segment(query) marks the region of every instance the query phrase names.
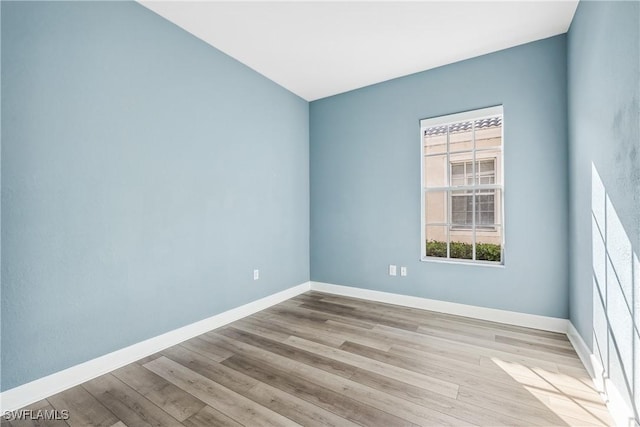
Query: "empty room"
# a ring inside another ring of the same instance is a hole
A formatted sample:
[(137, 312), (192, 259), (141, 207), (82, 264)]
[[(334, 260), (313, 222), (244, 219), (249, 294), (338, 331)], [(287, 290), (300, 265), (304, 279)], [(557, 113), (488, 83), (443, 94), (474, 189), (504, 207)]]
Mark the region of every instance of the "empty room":
[(160, 1), (1, 1), (0, 422), (2, 426), (138, 427), (151, 426), (640, 426), (640, 1)]

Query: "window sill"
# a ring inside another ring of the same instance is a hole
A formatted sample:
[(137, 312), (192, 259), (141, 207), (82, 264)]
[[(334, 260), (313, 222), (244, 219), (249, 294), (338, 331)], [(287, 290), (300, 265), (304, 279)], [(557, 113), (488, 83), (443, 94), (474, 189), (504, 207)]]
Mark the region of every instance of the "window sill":
[(499, 268), (505, 268), (504, 262), (482, 261), (477, 261), (461, 259), (455, 259), (439, 257), (431, 257), (427, 256), (421, 258), (420, 261), (425, 262), (430, 262), (446, 264), (451, 264), (464, 265), (477, 266)]

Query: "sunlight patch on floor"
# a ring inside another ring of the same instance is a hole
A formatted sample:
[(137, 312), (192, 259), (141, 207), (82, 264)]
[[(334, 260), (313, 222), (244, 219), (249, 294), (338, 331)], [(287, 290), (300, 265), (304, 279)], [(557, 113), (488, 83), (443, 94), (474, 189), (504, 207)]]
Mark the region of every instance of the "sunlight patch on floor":
[(527, 366), (493, 357), (491, 361), (509, 375), (514, 380), (520, 384), (534, 397), (569, 425), (613, 425), (613, 421), (607, 410), (602, 407), (602, 399), (592, 384), (588, 384), (581, 379), (557, 372), (551, 372), (545, 369)]

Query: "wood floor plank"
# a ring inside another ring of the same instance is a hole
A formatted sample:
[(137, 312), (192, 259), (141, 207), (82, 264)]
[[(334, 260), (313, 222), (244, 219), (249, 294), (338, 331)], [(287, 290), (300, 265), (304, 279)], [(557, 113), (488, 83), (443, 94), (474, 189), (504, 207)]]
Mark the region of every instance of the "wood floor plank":
[[(277, 316), (270, 316), (265, 319), (248, 320), (251, 324), (253, 330), (245, 329), (243, 330), (281, 342), (285, 340), (292, 335), (331, 346), (338, 347), (345, 341), (344, 337), (334, 334), (322, 327), (315, 325), (311, 327), (303, 323), (293, 323), (280, 320)], [(231, 326), (236, 327), (233, 323)]]
[(488, 426), (520, 426), (527, 427), (531, 424), (524, 420), (489, 411), (483, 408), (430, 392), (424, 389), (369, 371), (359, 370), (352, 376), (351, 380), (383, 392), (417, 404), (446, 414), (469, 423)]
[(203, 409), (205, 404), (191, 395), (141, 366), (137, 364), (131, 364), (112, 372), (113, 375), (142, 395), (179, 421), (183, 421)]
[[(289, 334), (330, 346), (338, 347), (346, 340), (359, 343), (383, 350), (388, 350), (391, 344), (382, 340), (377, 337), (371, 338), (367, 333), (370, 329), (351, 325), (349, 324), (337, 322), (333, 320), (327, 320), (322, 324), (314, 323), (310, 325), (302, 323), (297, 323), (300, 327), (309, 331), (306, 335), (294, 333)], [(263, 320), (269, 328), (272, 325), (277, 328), (285, 326), (289, 323), (276, 315), (272, 315)], [(313, 335), (311, 331), (321, 334), (322, 339), (312, 339)]]
[(512, 338), (521, 339), (533, 343), (549, 345), (555, 347), (573, 350), (573, 347), (565, 335), (563, 340), (556, 337), (542, 336), (535, 334), (528, 334), (522, 331), (516, 331), (503, 328), (497, 329), (484, 323), (478, 324), (473, 324), (469, 322), (455, 322), (449, 319), (435, 318), (438, 320), (431, 320), (430, 323), (436, 323), (443, 326), (448, 325), (456, 330), (461, 329), (467, 330), (471, 332), (480, 331), (492, 331), (494, 335), (498, 335)]
[(285, 301), (285, 302), (263, 311), (265, 315), (275, 314), (290, 320), (292, 322), (310, 322), (323, 323), (330, 319), (340, 323), (344, 323), (369, 329), (373, 327), (373, 323), (339, 315), (333, 314), (335, 313), (321, 312), (298, 306), (292, 306)]
[(556, 332), (547, 331), (519, 326), (483, 320), (443, 313), (436, 313), (433, 315), (445, 321), (449, 321), (457, 323), (464, 323), (475, 326), (484, 326), (488, 328), (493, 329), (500, 333), (507, 331), (518, 333), (528, 336), (535, 336), (563, 342), (568, 342), (567, 335)]
[(220, 427), (243, 427), (242, 425), (231, 418), (214, 409), (209, 406), (205, 406), (202, 410), (192, 416), (183, 422), (184, 427), (209, 427), (213, 426)]
[(304, 350), (317, 353), (329, 358), (364, 369), (383, 374), (384, 375), (431, 391), (446, 396), (455, 398), (457, 395), (458, 385), (454, 383), (418, 373), (359, 355), (336, 349), (295, 337), (291, 337), (286, 341), (294, 346)]
[(443, 338), (495, 350), (499, 350), (504, 352), (522, 356), (529, 357), (557, 364), (562, 364), (574, 367), (582, 367), (581, 363), (577, 356), (561, 355), (547, 352), (547, 351), (530, 348), (488, 340), (484, 340), (431, 328), (423, 326), (418, 326), (417, 332), (425, 335)]
[[(479, 363), (479, 358), (472, 358), (471, 360), (449, 357), (446, 351), (427, 351), (423, 348), (418, 349), (413, 347), (407, 347), (399, 345), (393, 345), (387, 352), (378, 352), (381, 358), (386, 358), (390, 361), (398, 362), (407, 365), (411, 365), (415, 368), (431, 367), (446, 370), (455, 370), (459, 372), (467, 372), (473, 375), (481, 373), (487, 373), (492, 368), (493, 378), (499, 379), (502, 378), (508, 381), (511, 379), (509, 375), (496, 368), (484, 367)], [(341, 348), (345, 350), (357, 353), (368, 353), (370, 348), (356, 343), (347, 342)]]
[(314, 299), (310, 299), (299, 305), (301, 306), (305, 304), (313, 305), (320, 309), (320, 311), (325, 312), (355, 313), (359, 310), (355, 307), (353, 307), (337, 302), (325, 302), (321, 300)]
[(483, 392), (461, 385), (459, 393), (458, 400), (476, 405), (491, 411), (514, 417), (519, 417), (527, 420), (531, 425), (546, 426), (557, 426), (566, 424), (560, 416), (545, 406), (535, 405), (531, 405), (530, 401), (520, 403), (515, 401), (511, 400), (506, 405), (502, 396)]
[(453, 375), (463, 375), (462, 380), (454, 380), (469, 386), (482, 389), (485, 385), (490, 389), (493, 384), (500, 383), (517, 388), (514, 392), (509, 392), (509, 398), (519, 399), (524, 386), (557, 391), (585, 399), (594, 399), (598, 402), (602, 402), (592, 385), (590, 387), (572, 377), (540, 368), (531, 368), (515, 362), (507, 362), (496, 358), (492, 359), (482, 356), (480, 366), (452, 359), (447, 360), (439, 356), (435, 356), (430, 352), (399, 346), (393, 346), (389, 352), (394, 362), (398, 362), (416, 369), (423, 367), (438, 369), (444, 374), (449, 372)]
[[(403, 348), (409, 348), (423, 351), (422, 358), (437, 357), (478, 365), (480, 361), (480, 356), (471, 352), (462, 352), (457, 348), (452, 348), (444, 346), (440, 343), (435, 343), (419, 334), (411, 333), (413, 336), (406, 338), (398, 334), (391, 334), (385, 331), (381, 331), (375, 328), (369, 329), (364, 329), (348, 325), (340, 324), (328, 319), (327, 324), (335, 334), (344, 335), (350, 341), (386, 351), (391, 351), (394, 347), (403, 346)], [(353, 340), (352, 336), (360, 336), (367, 340)], [(369, 345), (368, 342), (378, 343), (378, 345)], [(407, 330), (402, 332), (409, 334)]]
[(443, 337), (418, 333), (391, 328), (383, 325), (376, 325), (372, 330), (382, 332), (394, 337), (400, 337), (406, 340), (414, 340), (414, 343), (404, 343), (401, 345), (420, 350), (423, 345), (436, 345), (452, 351), (458, 351), (466, 354), (500, 358), (502, 360), (515, 362), (532, 367), (541, 367), (550, 371), (559, 372), (559, 366), (554, 362), (545, 360), (541, 360), (531, 355), (527, 355), (519, 354), (488, 347), (474, 343), (470, 343), (465, 340), (456, 340), (453, 336)]
[(212, 360), (219, 362), (232, 355), (233, 354), (222, 349), (211, 346), (208, 342), (204, 340), (200, 337), (196, 337), (189, 340), (180, 343), (181, 346), (200, 354)]
[(292, 334), (280, 329), (270, 327), (272, 322), (253, 318), (254, 317), (248, 317), (232, 323), (227, 326), (232, 326), (237, 329), (252, 333), (255, 333), (276, 341), (284, 341)]
[(152, 371), (203, 401), (213, 408), (244, 425), (285, 426), (299, 426), (295, 422), (219, 384), (163, 356), (143, 366)]
[(372, 324), (381, 324), (395, 328), (413, 331), (417, 330), (417, 325), (408, 321), (390, 316), (379, 316), (378, 313), (373, 313), (355, 310), (347, 310), (336, 304), (333, 304), (317, 302), (318, 303), (305, 303), (298, 306), (301, 308), (323, 313), (330, 313), (347, 320), (354, 320), (371, 323)]
[(213, 381), (238, 393), (242, 391), (247, 390), (256, 385), (257, 381), (246, 375), (241, 374), (207, 358), (206, 357), (180, 346), (176, 346), (163, 351), (163, 355), (187, 368), (188, 368)]
[[(317, 367), (331, 373), (348, 378), (355, 372), (355, 367), (337, 360), (320, 355), (312, 351), (308, 351), (288, 344), (290, 337), (283, 343), (281, 343), (264, 338), (254, 334), (251, 334), (231, 328), (222, 328), (216, 333), (236, 340), (242, 342), (250, 344), (276, 354)], [(319, 345), (323, 344), (315, 343)]]
[[(354, 328), (359, 331), (368, 331), (369, 329), (338, 322), (334, 320), (327, 320), (321, 324), (314, 322), (310, 324), (303, 322), (297, 322), (296, 325), (304, 331), (307, 330), (304, 334), (293, 332), (288, 334), (338, 348), (346, 339), (356, 342), (385, 350), (391, 345), (383, 341), (370, 338), (365, 334), (350, 332), (348, 328)], [(281, 331), (285, 332), (287, 326), (292, 324), (286, 319), (276, 314), (272, 314), (267, 317), (260, 318), (267, 328), (277, 328)], [(335, 330), (343, 327), (346, 328), (337, 332)]]
[(501, 343), (527, 348), (535, 350), (539, 350), (543, 349), (549, 352), (565, 356), (569, 356), (575, 358), (576, 354), (574, 349), (570, 347), (560, 347), (556, 345), (545, 344), (517, 338), (496, 334), (495, 337), (495, 341)]
[(58, 410), (69, 410), (69, 418), (66, 422), (72, 427), (84, 427), (88, 426), (105, 427), (110, 427), (119, 421), (117, 417), (81, 386), (77, 386), (47, 398), (51, 405)]
[(546, 391), (542, 391), (535, 388), (529, 387), (528, 391), (542, 401), (555, 413), (561, 418), (570, 417), (592, 425), (613, 425), (614, 423), (608, 411), (600, 405), (594, 406), (592, 402), (588, 402), (561, 394), (551, 394)]
[(568, 375), (562, 373), (550, 371), (537, 367), (529, 367), (517, 363), (509, 362), (495, 358), (489, 358), (483, 357), (481, 360), (481, 366), (491, 367), (494, 370), (501, 370), (509, 375), (523, 385), (564, 393), (586, 400), (591, 400), (600, 404), (601, 400), (592, 382), (586, 383)]
[(248, 390), (245, 395), (249, 398), (261, 404), (269, 407), (275, 411), (305, 426), (357, 427), (358, 425), (325, 409), (298, 397), (297, 395), (286, 392), (262, 382)]
[(127, 425), (145, 427), (143, 426), (164, 427), (179, 427), (182, 425), (178, 421), (135, 390), (124, 383), (111, 374), (106, 374), (83, 384), (83, 387), (114, 414)]

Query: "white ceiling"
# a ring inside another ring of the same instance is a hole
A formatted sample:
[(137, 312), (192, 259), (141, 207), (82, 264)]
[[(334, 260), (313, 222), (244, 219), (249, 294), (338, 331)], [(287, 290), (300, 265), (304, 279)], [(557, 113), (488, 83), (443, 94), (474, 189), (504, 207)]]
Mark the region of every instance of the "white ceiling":
[(548, 1), (471, 1), (395, 2), (347, 1), (285, 2), (261, 1), (256, 2), (234, 1), (176, 1), (142, 0), (143, 5), (303, 98), (310, 101), (387, 80), (567, 32), (577, 6), (578, 0)]

